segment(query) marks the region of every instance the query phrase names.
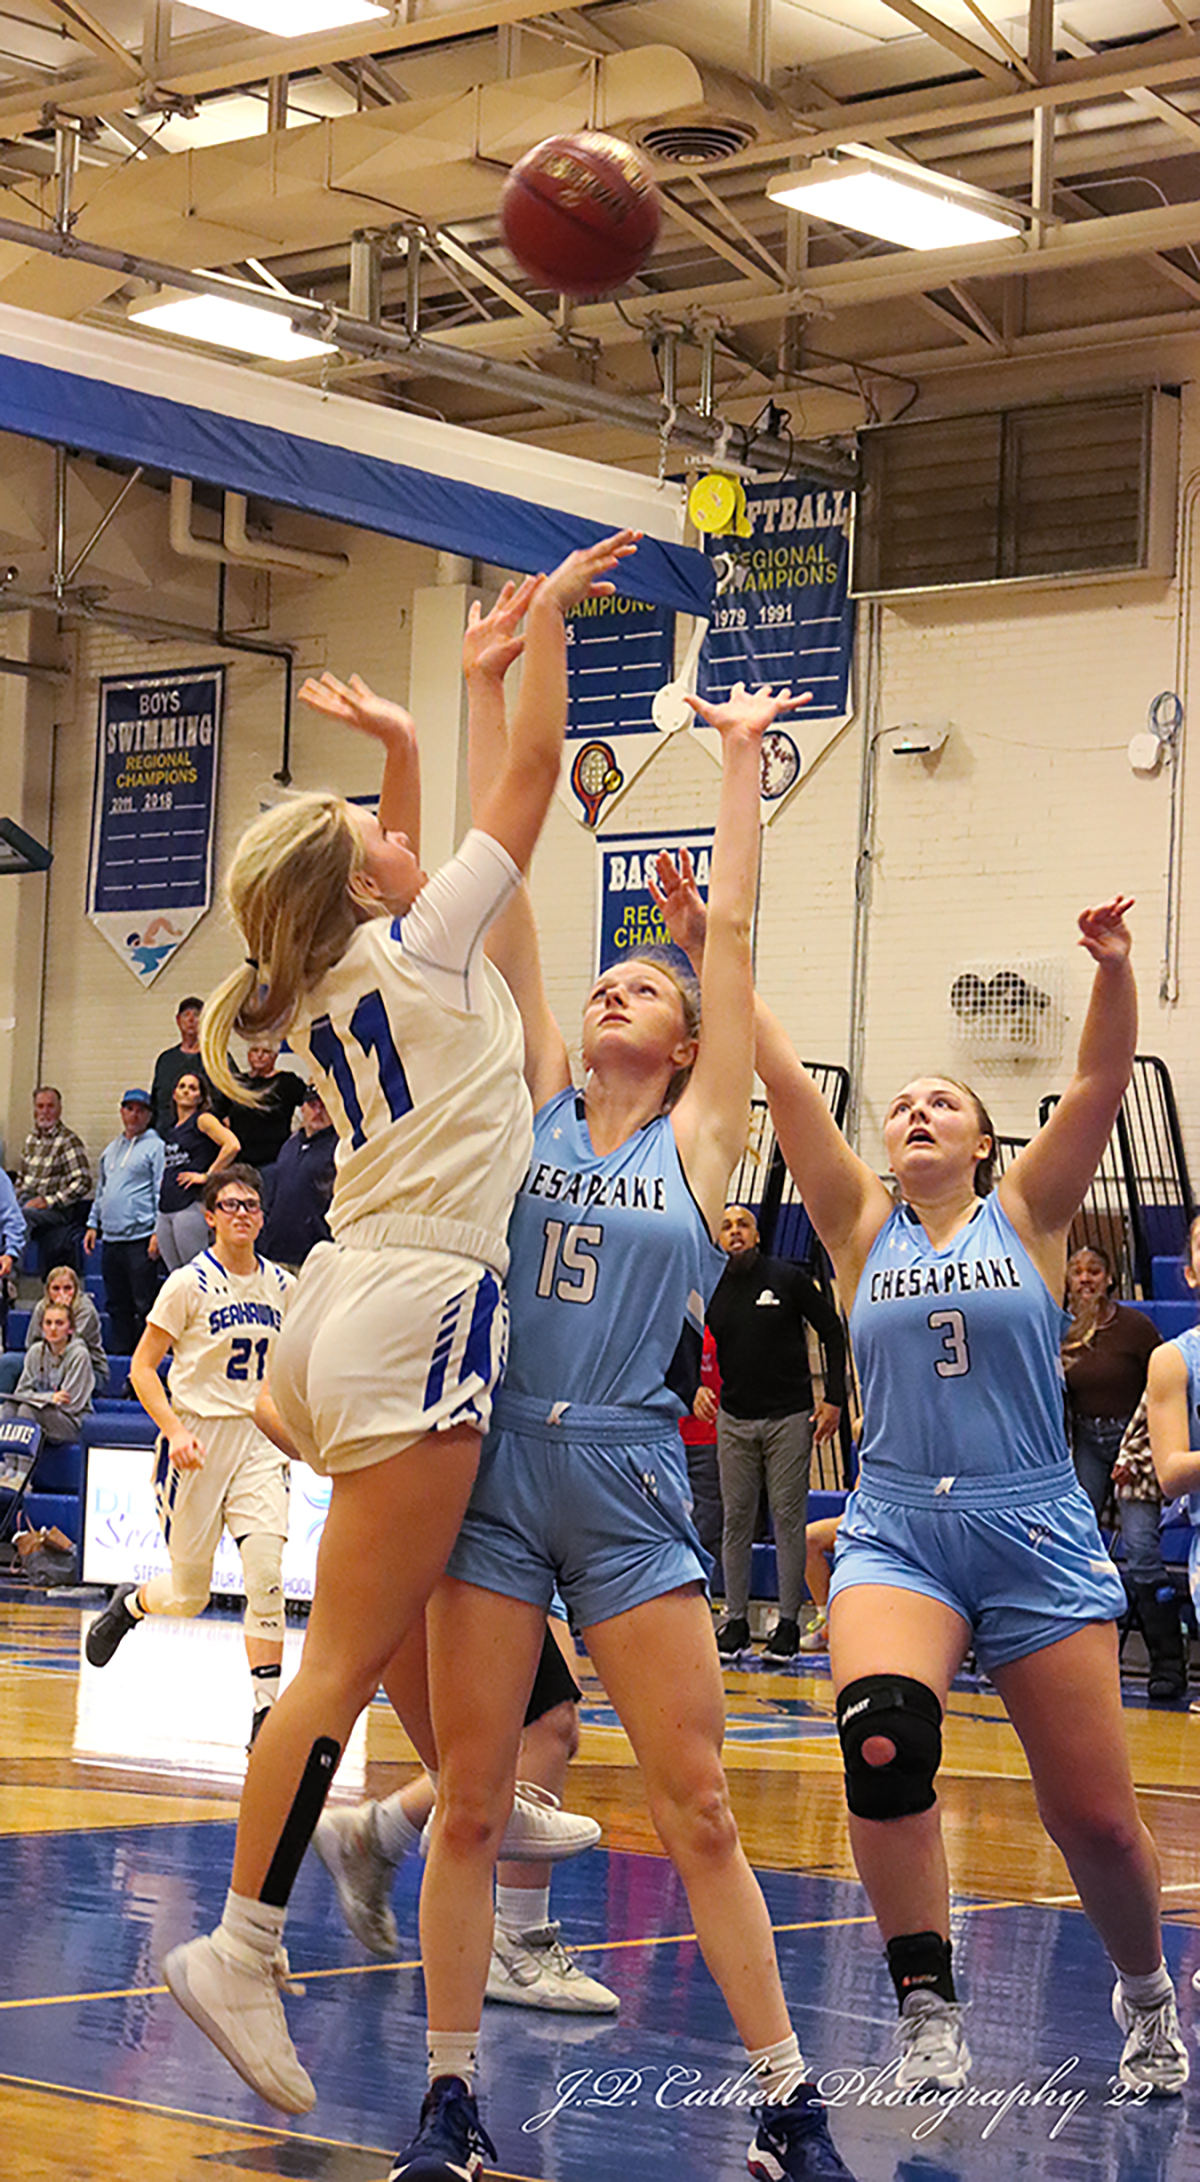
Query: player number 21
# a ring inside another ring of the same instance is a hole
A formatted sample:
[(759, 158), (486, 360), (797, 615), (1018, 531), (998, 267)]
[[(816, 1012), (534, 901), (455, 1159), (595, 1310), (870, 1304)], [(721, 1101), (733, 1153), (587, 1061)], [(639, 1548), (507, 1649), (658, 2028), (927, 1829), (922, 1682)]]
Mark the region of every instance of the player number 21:
[(942, 1378), (965, 1376), (971, 1370), (964, 1314), (955, 1308), (931, 1313), (927, 1322), (932, 1330), (942, 1330), (942, 1342), (947, 1354), (935, 1362), (935, 1371)]
[[(227, 1378), (236, 1381), (247, 1381), (253, 1376), (258, 1382), (262, 1381), (266, 1370), (269, 1345), (269, 1337), (264, 1337), (253, 1343), (249, 1338), (237, 1337), (232, 1341), (230, 1358), (227, 1368)], [(251, 1372), (251, 1357), (253, 1353), (257, 1367)]]
[[(564, 1222), (550, 1219), (545, 1222), (543, 1255), (536, 1291), (539, 1298), (554, 1297), (565, 1302), (588, 1304), (594, 1295), (598, 1273), (598, 1260), (592, 1251), (602, 1243), (603, 1231), (600, 1225), (577, 1225), (567, 1228)], [(555, 1280), (559, 1265), (565, 1269), (564, 1277)], [(567, 1272), (578, 1277), (568, 1279)]]

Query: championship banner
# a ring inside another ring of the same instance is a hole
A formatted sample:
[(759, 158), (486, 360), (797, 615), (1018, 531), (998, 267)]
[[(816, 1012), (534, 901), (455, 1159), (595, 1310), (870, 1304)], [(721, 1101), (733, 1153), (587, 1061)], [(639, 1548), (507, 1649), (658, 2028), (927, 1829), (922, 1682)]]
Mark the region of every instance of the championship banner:
[(87, 915), (142, 985), (151, 984), (210, 907), (215, 802), (225, 669), (220, 666), (101, 679)]
[[(844, 728), (853, 710), (852, 677), (855, 605), (849, 590), (852, 493), (803, 480), (786, 480), (745, 486), (746, 513), (752, 529), (748, 539), (716, 535), (705, 541), (718, 569), (718, 593), (699, 655), (696, 693), (716, 702), (726, 698), (737, 680), (751, 687), (766, 683), (812, 693), (811, 705), (783, 718), (763, 737), (763, 823), (773, 817), (804, 774)], [(692, 730), (720, 762), (720, 739), (712, 730), (697, 726)]]
[(662, 949), (687, 970), (686, 957), (672, 945), (649, 890), (648, 879), (655, 876), (657, 857), (664, 848), (677, 857), (681, 846), (689, 850), (701, 898), (707, 901), (714, 831), (710, 828), (637, 834), (621, 837), (605, 836), (600, 843), (600, 882), (598, 894), (597, 974), (650, 948)]
[(567, 618), (568, 716), (566, 752), (558, 790), (578, 820), (594, 831), (606, 806), (629, 785), (662, 743), (650, 710), (655, 694), (672, 673), (674, 618), (672, 610), (621, 595), (583, 600)]

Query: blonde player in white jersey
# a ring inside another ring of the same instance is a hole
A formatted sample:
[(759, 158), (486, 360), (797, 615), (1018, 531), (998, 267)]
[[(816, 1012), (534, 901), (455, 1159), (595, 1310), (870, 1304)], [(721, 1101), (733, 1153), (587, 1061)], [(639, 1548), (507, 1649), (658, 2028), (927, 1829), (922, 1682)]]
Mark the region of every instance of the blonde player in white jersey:
[[(211, 1246), (171, 1274), (159, 1292), (132, 1360), (130, 1375), (136, 1396), (159, 1431), (154, 1477), (157, 1508), (171, 1567), (142, 1585), (122, 1584), (88, 1633), (84, 1650), (92, 1666), (106, 1667), (124, 1638), (147, 1616), (194, 1617), (208, 1604), (215, 1556), (224, 1529), (228, 1529), (240, 1553), (247, 1604), (244, 1634), (254, 1700), (250, 1742), (279, 1692), (284, 1632), (282, 1557), (288, 1526), (288, 1464), (254, 1423), (254, 1410), (296, 1278), (256, 1253), (263, 1216), (259, 1175), (251, 1166), (234, 1163), (209, 1179), (202, 1198)], [(167, 1392), (158, 1369), (169, 1352), (172, 1358)]]
[(419, 763), (408, 715), (328, 676), (300, 692), (317, 710), (383, 740), (387, 756), (378, 818), (334, 796), (299, 796), (263, 815), (242, 838), (226, 883), (231, 910), (246, 945), (246, 963), (214, 993), (203, 1016), (202, 1051), (211, 1080), (230, 1095), (229, 1037), (286, 1036), (320, 1086), (339, 1137), (330, 1242), (310, 1253), (273, 1369), (271, 1390), (288, 1437), (332, 1483), (302, 1664), (254, 1745), (243, 1795), (231, 1889), (218, 1931), (172, 1951), (162, 1966), (170, 1991), (249, 2084), (284, 2112), (308, 2112), (316, 2094), (293, 2049), (277, 1986), (287, 1975), (282, 1936), (289, 1893), (350, 1730), (421, 1614), (455, 1540), (474, 1479), (506, 1344), (506, 1226), (533, 1140), (521, 1018), (502, 978), (484, 958), (483, 939), (527, 867), (558, 778), (567, 713), (565, 614), (585, 597), (613, 588), (599, 579), (636, 548), (636, 533), (619, 532), (521, 587), (525, 665), (505, 764), (458, 853), (429, 881), (397, 822), (411, 811)]

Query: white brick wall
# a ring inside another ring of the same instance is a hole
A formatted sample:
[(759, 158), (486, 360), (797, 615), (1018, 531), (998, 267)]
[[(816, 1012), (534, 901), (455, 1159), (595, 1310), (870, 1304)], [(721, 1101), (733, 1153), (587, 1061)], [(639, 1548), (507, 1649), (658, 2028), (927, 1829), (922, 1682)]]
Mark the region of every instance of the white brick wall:
[[(1173, 685), (1178, 587), (1123, 584), (913, 602), (883, 613), (882, 723), (951, 721), (952, 735), (936, 763), (879, 752), (874, 906), (870, 931), (863, 1151), (877, 1157), (879, 1114), (894, 1088), (917, 1068), (972, 1072), (950, 1034), (947, 988), (961, 961), (1059, 953), (1067, 962), (1068, 1054), (1078, 1029), (1089, 973), (1073, 939), (1078, 908), (1123, 887), (1134, 894), (1145, 1050), (1162, 1054), (1175, 1078), (1193, 1170), (1200, 1181), (1200, 923), (1188, 910), (1198, 871), (1185, 860), (1182, 999), (1170, 1009), (1156, 999), (1164, 920), (1169, 780), (1135, 778), (1124, 754), (1155, 693)], [(79, 641), (79, 686), (61, 699), (43, 1073), (63, 1082), (69, 1117), (95, 1147), (112, 1131), (120, 1088), (147, 1073), (159, 1048), (172, 1041), (178, 993), (206, 989), (229, 966), (230, 938), (214, 910), (151, 992), (143, 992), (83, 917), (98, 675), (186, 661), (184, 645), (153, 645), (93, 630)], [(763, 989), (807, 1057), (846, 1061), (862, 730), (856, 722), (824, 756), (765, 835), (757, 959)], [(302, 642), (304, 663), (358, 671), (401, 696), (407, 688), (409, 630), (402, 617), (415, 586), (434, 581), (434, 556), (390, 541), (344, 533), (352, 571), (335, 581), (273, 581), (272, 633)], [(553, 805), (533, 876), (552, 998), (572, 1041), (594, 960), (597, 851), (563, 805)], [(220, 863), (279, 759), (280, 670), (276, 664), (231, 657), (217, 846)], [(707, 822), (715, 815), (718, 774), (707, 754), (685, 734), (665, 745), (608, 818), (622, 832)], [(366, 791), (379, 779), (374, 756), (296, 707), (293, 768), (298, 784)], [(1042, 1092), (1064, 1081), (1065, 1069), (1020, 1065), (979, 1077), (1000, 1128), (1025, 1133)], [(450, 722), (426, 724), (425, 768), (454, 763)], [(1195, 836), (1200, 765), (1186, 782), (1188, 835)], [(164, 523), (162, 508), (143, 497), (130, 521)], [(1192, 401), (1184, 475), (1200, 460)], [(7, 1141), (25, 1127), (25, 1105), (14, 1093)], [(128, 603), (153, 612), (157, 600), (142, 593)]]

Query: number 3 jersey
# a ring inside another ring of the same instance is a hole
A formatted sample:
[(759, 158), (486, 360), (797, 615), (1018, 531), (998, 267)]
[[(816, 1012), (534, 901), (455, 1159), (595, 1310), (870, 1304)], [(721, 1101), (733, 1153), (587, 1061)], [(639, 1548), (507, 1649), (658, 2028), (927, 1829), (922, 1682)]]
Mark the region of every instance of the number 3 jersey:
[(933, 1247), (912, 1208), (898, 1205), (878, 1233), (863, 1268), (849, 1319), (863, 1405), (862, 1469), (885, 1491), (885, 1477), (981, 1477), (1040, 1469), (1067, 1459), (1060, 1343), (1068, 1321), (994, 1195), (981, 1200), (973, 1216), (944, 1250)]
[(685, 1178), (669, 1116), (656, 1117), (611, 1153), (597, 1154), (591, 1145), (582, 1097), (571, 1089), (549, 1101), (536, 1116), (532, 1162), (517, 1197), (509, 1232), (511, 1260), (508, 1282), (511, 1328), (505, 1390), (554, 1402), (602, 1406), (638, 1405), (674, 1422), (690, 1405), (698, 1380), (706, 1303), (724, 1264)]
[(155, 1299), (147, 1323), (170, 1335), (173, 1346), (168, 1391), (173, 1407), (198, 1418), (252, 1415), (296, 1278), (273, 1262), (258, 1257), (251, 1274), (231, 1274), (208, 1249), (169, 1276)]
[(328, 1222), (337, 1241), (354, 1248), (413, 1247), (442, 1251), (487, 1264), (503, 1278), (507, 1265), (506, 1229), (514, 1193), (530, 1156), (531, 1104), (523, 1078), (524, 1043), (520, 1017), (508, 988), (482, 952), (488, 928), (520, 882), (520, 872), (501, 845), (484, 832), (472, 831), (403, 917), (374, 919), (359, 927), (344, 954), (307, 997), (288, 1040), (310, 1062), (338, 1135), (335, 1187)]

